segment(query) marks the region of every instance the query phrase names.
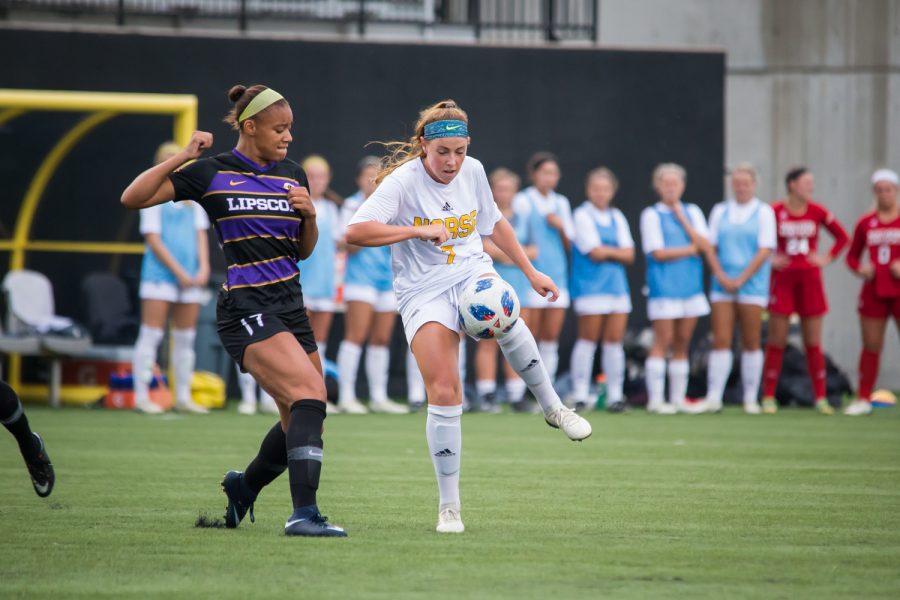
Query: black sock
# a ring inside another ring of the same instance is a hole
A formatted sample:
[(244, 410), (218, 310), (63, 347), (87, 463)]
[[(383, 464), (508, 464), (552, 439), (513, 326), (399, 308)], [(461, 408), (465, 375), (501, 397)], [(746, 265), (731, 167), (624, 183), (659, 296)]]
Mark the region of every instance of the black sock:
[(273, 481), (284, 472), (287, 467), (287, 456), (286, 437), (279, 420), (267, 433), (262, 442), (257, 455), (246, 468), (244, 472), (244, 482), (252, 490), (254, 494), (258, 494), (262, 489)]
[(32, 432), (18, 396), (10, 386), (4, 382), (0, 380), (0, 421), (17, 440), (21, 453), (26, 462), (30, 462), (38, 457), (40, 450), (39, 444)]
[(322, 435), (323, 422), (326, 415), (325, 403), (319, 400), (298, 400), (292, 404), (288, 427), (286, 435), (288, 467), (291, 493), (294, 508), (309, 507), (316, 505), (316, 496), (322, 464), (322, 450), (323, 446)]

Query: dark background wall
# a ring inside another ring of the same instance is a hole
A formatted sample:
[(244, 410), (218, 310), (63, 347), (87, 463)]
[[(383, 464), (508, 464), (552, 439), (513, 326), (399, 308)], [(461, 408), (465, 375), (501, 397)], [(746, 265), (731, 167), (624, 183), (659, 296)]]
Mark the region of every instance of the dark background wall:
[[(454, 98), (468, 111), (473, 142), (469, 151), (490, 169), (504, 165), (524, 175), (524, 163), (535, 150), (551, 150), (559, 156), (563, 175), (559, 190), (577, 206), (583, 198), (583, 176), (590, 168), (603, 164), (614, 170), (622, 183), (616, 202), (631, 222), (636, 239), (639, 211), (653, 200), (649, 174), (658, 162), (674, 161), (686, 166), (689, 176), (686, 198), (707, 210), (721, 197), (724, 156), (724, 54), (706, 53), (318, 42), (4, 30), (0, 38), (0, 56), (14, 57), (0, 75), (0, 87), (46, 89), (197, 94), (199, 101), (199, 128), (215, 133), (217, 152), (231, 148), (236, 137), (221, 120), (230, 107), (224, 92), (233, 84), (265, 83), (285, 94), (295, 110), (294, 142), (289, 155), (297, 161), (312, 151), (324, 155), (334, 166), (334, 189), (345, 196), (353, 192), (353, 169), (360, 157), (376, 149), (364, 147), (369, 141), (408, 138), (420, 109), (442, 98)], [(121, 208), (116, 199), (133, 176), (148, 165), (157, 144), (171, 135), (170, 120), (163, 117), (125, 116), (104, 124), (74, 150), (52, 181), (35, 222), (32, 239), (138, 240), (135, 215)], [(13, 229), (17, 206), (40, 159), (78, 115), (31, 114), (0, 130), (0, 174), (5, 186), (0, 206), (0, 236)], [(121, 259), (30, 253), (27, 266), (45, 271), (55, 282), (60, 313), (78, 315), (77, 286), (86, 271), (108, 268), (134, 280), (139, 262), (133, 258)], [(630, 270), (636, 327), (646, 322), (642, 288), (643, 266), (641, 259)]]

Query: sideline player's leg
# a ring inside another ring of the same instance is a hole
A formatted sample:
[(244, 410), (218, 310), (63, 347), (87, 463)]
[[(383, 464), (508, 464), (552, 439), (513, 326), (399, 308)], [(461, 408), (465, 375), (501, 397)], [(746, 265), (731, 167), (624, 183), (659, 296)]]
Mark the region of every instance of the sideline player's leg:
[(439, 513), (437, 531), (443, 533), (462, 533), (464, 529), (460, 514), (459, 476), (461, 461), (461, 426), (462, 404), (461, 385), (458, 370), (445, 368), (448, 364), (452, 364), (459, 349), (458, 333), (435, 321), (427, 321), (415, 333), (411, 343), (412, 351), (424, 379), (428, 401), (428, 413), (426, 421), (426, 437), (435, 472), (439, 490)]
[(604, 315), (600, 314), (583, 314), (577, 316), (577, 338), (573, 347), (570, 360), (570, 371), (572, 383), (571, 402), (566, 403), (571, 406), (578, 410), (592, 409), (596, 400), (588, 398), (590, 382), (597, 346), (597, 342), (603, 329)]
[(859, 360), (859, 374), (858, 399), (853, 402), (845, 409), (844, 414), (851, 416), (869, 415), (872, 409), (870, 399), (877, 378), (880, 365), (880, 357), (883, 346), (887, 322), (886, 318), (875, 318), (860, 316), (860, 323), (862, 338), (862, 347)]
[(172, 359), (175, 378), (175, 392), (176, 410), (196, 414), (209, 414), (210, 410), (193, 402), (191, 394), (191, 385), (196, 359), (194, 347), (196, 335), (196, 325), (199, 315), (200, 304), (196, 303), (175, 303), (172, 308), (173, 334), (173, 348)]
[(48, 497), (52, 491), (55, 481), (55, 473), (41, 437), (31, 430), (20, 400), (14, 390), (5, 382), (0, 379), (0, 422), (15, 438), (30, 475), (35, 493), (41, 497)]
[(358, 401), (356, 394), (357, 375), (364, 345), (370, 330), (374, 314), (374, 308), (371, 303), (355, 300), (348, 300), (345, 318), (346, 328), (345, 337), (338, 348), (337, 363), (339, 374), (339, 390), (337, 406), (343, 412), (350, 414), (363, 414), (368, 413), (367, 407)]
[[(392, 414), (405, 414), (409, 412), (409, 408), (402, 404), (391, 400), (388, 395), (388, 381), (390, 361), (390, 344), (396, 319), (396, 312), (392, 306), (390, 310), (382, 311), (376, 305), (366, 358), (366, 370), (370, 393), (370, 400), (369, 407), (372, 412)], [(392, 297), (394, 292), (388, 292)]]
[(626, 408), (623, 390), (625, 377), (626, 361), (623, 342), (627, 327), (629, 313), (612, 313), (607, 315), (603, 333), (602, 368), (606, 377), (607, 393), (607, 411), (614, 413), (623, 412)]
[(689, 366), (688, 355), (690, 342), (697, 322), (697, 317), (685, 317), (675, 320), (672, 344), (672, 354), (668, 367), (670, 402), (680, 413), (695, 414), (705, 412), (706, 408), (704, 404), (694, 405), (687, 405), (686, 396), (689, 379)]
[(706, 397), (707, 411), (716, 413), (722, 410), (723, 404), (723, 394), (733, 365), (732, 343), (733, 329), (736, 318), (736, 303), (732, 301), (720, 301), (711, 303), (712, 350), (709, 355), (707, 374), (707, 393)]
[(775, 394), (781, 370), (784, 351), (787, 340), (789, 328), (789, 314), (770, 313), (768, 327), (768, 332), (765, 356), (765, 362), (763, 378), (763, 389), (762, 412), (766, 414), (775, 414), (778, 408)]
[(758, 414), (762, 411), (759, 402), (759, 391), (762, 377), (764, 357), (761, 348), (761, 327), (763, 307), (759, 304), (739, 303), (737, 307), (740, 322), (742, 351), (741, 358), (741, 376), (743, 397), (742, 398), (744, 410), (747, 414)]
[(141, 304), (141, 323), (133, 354), (132, 365), (134, 388), (134, 409), (145, 414), (159, 414), (164, 412), (162, 408), (150, 401), (149, 392), (150, 384), (153, 378), (153, 369), (156, 363), (158, 347), (164, 336), (164, 328), (168, 314), (170, 303), (164, 300), (144, 298)]
[(667, 318), (652, 319), (653, 341), (648, 356), (645, 362), (645, 374), (648, 399), (646, 408), (648, 412), (663, 415), (671, 415), (677, 412), (675, 407), (665, 401), (666, 355), (671, 345), (674, 334), (674, 320)]
[(828, 402), (826, 394), (826, 370), (824, 356), (821, 346), (822, 316), (812, 316), (810, 317), (801, 317), (801, 332), (805, 348), (807, 366), (813, 389), (816, 409), (820, 414), (829, 416), (834, 414), (834, 410)]

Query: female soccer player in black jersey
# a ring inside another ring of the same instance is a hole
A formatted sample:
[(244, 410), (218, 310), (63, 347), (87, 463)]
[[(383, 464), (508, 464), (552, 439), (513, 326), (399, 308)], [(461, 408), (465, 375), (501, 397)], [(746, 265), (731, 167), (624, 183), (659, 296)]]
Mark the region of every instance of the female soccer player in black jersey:
[(195, 200), (206, 210), (214, 226), (228, 262), (227, 279), (219, 293), (217, 308), (218, 333), (229, 354), (277, 401), (282, 419), (266, 434), (258, 453), (243, 473), (229, 470), (222, 484), (228, 500), (225, 518), (226, 526), (235, 528), (248, 511), (253, 521), (253, 505), (260, 490), (288, 468), (294, 511), (285, 526), (285, 535), (322, 536), (346, 536), (344, 530), (327, 522), (317, 508), (316, 497), (322, 461), (322, 436), (326, 394), (320, 359), (303, 303), (296, 262), (311, 255), (318, 236), (315, 211), (302, 167), (286, 158), (294, 116), (287, 101), (275, 91), (259, 84), (248, 88), (238, 85), (227, 93), (235, 107), (225, 119), (240, 133), (237, 145), (232, 151), (184, 164), (199, 157), (214, 143), (211, 133), (195, 131), (185, 151), (139, 175), (123, 193), (122, 203), (130, 208), (142, 208), (173, 200)]

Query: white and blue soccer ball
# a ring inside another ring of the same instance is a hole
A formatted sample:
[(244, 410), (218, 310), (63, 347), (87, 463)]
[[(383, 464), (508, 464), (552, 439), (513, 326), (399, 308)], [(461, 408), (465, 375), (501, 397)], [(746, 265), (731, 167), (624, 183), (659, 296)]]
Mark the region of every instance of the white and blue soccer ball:
[(511, 286), (500, 277), (482, 277), (469, 283), (459, 297), (458, 309), (460, 326), (470, 336), (477, 339), (499, 338), (511, 329), (519, 317), (520, 308), (519, 299)]

